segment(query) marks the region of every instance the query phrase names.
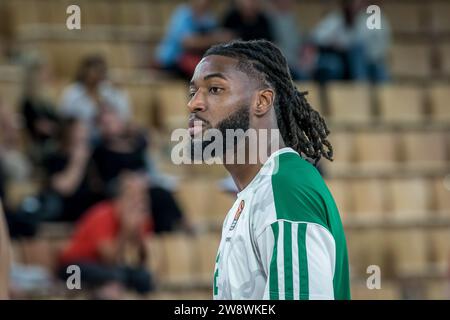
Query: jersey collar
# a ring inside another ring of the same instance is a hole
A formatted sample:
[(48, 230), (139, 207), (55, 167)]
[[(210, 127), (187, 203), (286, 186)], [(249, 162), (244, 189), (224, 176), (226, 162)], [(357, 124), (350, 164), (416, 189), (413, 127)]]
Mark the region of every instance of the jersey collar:
[(280, 155), (286, 153), (292, 153), (299, 154), (295, 150), (290, 147), (286, 147), (279, 149), (271, 154), (258, 172), (248, 185), (242, 190), (236, 194), (238, 197), (242, 194), (246, 192), (247, 190), (251, 189), (252, 185), (255, 184), (255, 183), (264, 172), (265, 171), (266, 172), (270, 170), (270, 167), (273, 163), (275, 158)]

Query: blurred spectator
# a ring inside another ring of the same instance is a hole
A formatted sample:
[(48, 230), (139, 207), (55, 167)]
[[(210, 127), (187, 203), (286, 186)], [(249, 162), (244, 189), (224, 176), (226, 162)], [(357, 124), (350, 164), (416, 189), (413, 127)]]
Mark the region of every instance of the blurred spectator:
[[(89, 143), (89, 138), (87, 126), (81, 120), (73, 118), (63, 120), (61, 132), (57, 146), (54, 151), (49, 154), (44, 163), (48, 178), (48, 191), (51, 196), (51, 201), (55, 201), (55, 211), (50, 220), (74, 221), (88, 208), (96, 201), (96, 188), (93, 176), (89, 174), (89, 165), (92, 152)], [(56, 209), (58, 200), (60, 203), (60, 210)]]
[(103, 190), (112, 181), (124, 170), (141, 170), (145, 172), (146, 168), (147, 142), (145, 135), (126, 121), (121, 118), (119, 114), (115, 110), (107, 108), (103, 108), (98, 115), (96, 124), (99, 131), (99, 140), (93, 154), (93, 160), (100, 179), (103, 183)]
[(270, 18), (274, 39), (274, 43), (280, 48), (287, 60), (293, 80), (306, 80), (309, 76), (307, 73), (308, 67), (306, 63), (305, 55), (301, 59), (303, 41), (301, 31), (296, 18), (295, 13), (294, 0), (272, 0), (271, 3)]
[(235, 37), (239, 38), (246, 41), (248, 40), (265, 39), (271, 41), (275, 40), (272, 33), (269, 19), (264, 12), (260, 0), (235, 0), (232, 7), (225, 16), (223, 26), (227, 29), (233, 32)]
[(203, 54), (210, 46), (214, 44), (231, 40), (231, 33), (218, 29), (218, 23), (210, 11), (210, 1), (206, 0), (192, 0), (187, 4), (180, 5), (175, 11), (171, 17), (167, 31), (156, 52), (156, 59), (158, 64), (163, 68), (185, 78), (190, 79), (194, 71), (195, 67), (200, 60)]
[(6, 181), (11, 182), (24, 182), (31, 178), (31, 165), (25, 156), (22, 151), (20, 132), (20, 123), (18, 117), (12, 110), (11, 106), (7, 105), (0, 99), (0, 126), (1, 130), (0, 141), (0, 167), (2, 167)]
[(94, 128), (95, 117), (101, 107), (108, 107), (116, 109), (122, 118), (127, 119), (129, 116), (129, 107), (128, 98), (124, 93), (113, 86), (107, 79), (107, 66), (105, 60), (100, 56), (93, 55), (85, 57), (82, 61), (80, 66), (74, 83), (64, 90), (62, 101), (61, 111), (64, 116), (74, 117), (85, 121), (89, 127), (91, 134), (95, 134), (95, 126)]
[(365, 12), (365, 1), (359, 0), (342, 0), (340, 10), (331, 13), (322, 20), (313, 32), (313, 39), (319, 48), (319, 55), (317, 69), (317, 79), (322, 82), (329, 80), (370, 80), (374, 82), (379, 82), (386, 81), (388, 77), (385, 63), (385, 59), (390, 41), (390, 29), (388, 23), (382, 14), (381, 29), (369, 29), (367, 26), (367, 20), (368, 16)]
[[(102, 190), (108, 190), (112, 182), (118, 177), (120, 173), (126, 170), (139, 171), (145, 176), (150, 177), (150, 182), (152, 182), (151, 177), (148, 173), (148, 161), (149, 157), (147, 149), (147, 141), (144, 135), (122, 119), (120, 117), (115, 110), (106, 108), (100, 112), (98, 119), (98, 126), (100, 133), (100, 140), (93, 154), (93, 164), (102, 184)], [(184, 223), (183, 215), (170, 192), (153, 184), (149, 188), (149, 194), (155, 226), (155, 232), (171, 231), (177, 228)]]
[(59, 118), (56, 107), (46, 95), (47, 90), (51, 79), (51, 71), (49, 66), (44, 60), (37, 57), (30, 57), (25, 66), (25, 74), (23, 95), (21, 103), (21, 110), (24, 120), (26, 130), (30, 138), (30, 154), (32, 159), (37, 164), (41, 164), (46, 151), (50, 148), (51, 144), (56, 137), (59, 122)]
[(152, 288), (152, 280), (150, 272), (145, 268), (147, 258), (144, 240), (151, 229), (151, 222), (149, 213), (145, 179), (137, 173), (126, 172), (122, 174), (118, 181), (117, 192), (113, 200), (99, 203), (87, 211), (78, 224), (73, 236), (61, 256), (61, 267), (60, 274), (65, 280), (67, 276), (66, 269), (68, 265), (76, 265), (80, 267), (82, 288), (90, 287), (96, 290), (96, 298), (111, 299), (122, 298), (122, 290), (126, 288), (135, 290), (140, 293), (148, 293)]

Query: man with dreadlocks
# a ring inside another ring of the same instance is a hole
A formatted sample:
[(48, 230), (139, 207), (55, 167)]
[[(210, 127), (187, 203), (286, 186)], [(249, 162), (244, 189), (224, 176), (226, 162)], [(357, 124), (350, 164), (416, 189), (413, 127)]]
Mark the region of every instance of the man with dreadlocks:
[[(229, 130), (277, 130), (280, 142), (278, 150), (272, 152), (264, 162), (238, 164), (234, 163), (224, 163), (239, 188), (236, 201), (224, 221), (221, 243), (216, 258), (213, 291), (214, 299), (350, 299), (348, 260), (345, 236), (337, 207), (325, 183), (315, 166), (322, 156), (332, 161), (332, 147), (327, 138), (329, 132), (323, 119), (307, 102), (305, 94), (297, 90), (290, 75), (285, 58), (277, 47), (265, 40), (247, 41), (236, 41), (211, 47), (197, 66), (190, 84), (190, 99), (188, 106), (190, 113), (189, 130), (192, 143), (210, 129), (217, 129), (220, 133)], [(234, 152), (226, 142), (224, 153)], [(208, 145), (203, 143), (203, 150)]]

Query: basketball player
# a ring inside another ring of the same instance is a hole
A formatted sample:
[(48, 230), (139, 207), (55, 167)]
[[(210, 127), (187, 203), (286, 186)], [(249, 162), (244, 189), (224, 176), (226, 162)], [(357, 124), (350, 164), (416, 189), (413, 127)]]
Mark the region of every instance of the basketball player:
[[(225, 163), (226, 168), (232, 176), (239, 190), (236, 201), (224, 221), (221, 241), (217, 256), (214, 275), (213, 294), (215, 299), (350, 299), (348, 260), (345, 236), (337, 207), (324, 181), (315, 166), (322, 157), (332, 161), (333, 149), (327, 138), (329, 131), (322, 117), (310, 106), (303, 93), (298, 91), (291, 78), (285, 58), (277, 47), (265, 40), (248, 41), (236, 41), (211, 47), (197, 66), (190, 84), (190, 99), (188, 106), (190, 113), (189, 130), (192, 144), (209, 129), (217, 129), (225, 135), (226, 129), (275, 130), (279, 135), (279, 148), (267, 156), (267, 160), (241, 164)], [(234, 151), (228, 147), (233, 144), (225, 143), (224, 155)], [(203, 150), (209, 145), (207, 141), (202, 143)], [(245, 151), (250, 144), (244, 143)]]

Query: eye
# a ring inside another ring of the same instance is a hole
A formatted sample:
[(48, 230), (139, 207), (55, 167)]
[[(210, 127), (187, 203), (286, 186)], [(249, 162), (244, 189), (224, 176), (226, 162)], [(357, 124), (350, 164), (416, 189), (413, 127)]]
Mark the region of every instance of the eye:
[(191, 90), (188, 95), (189, 99), (192, 99), (194, 96), (196, 92), (197, 91)]
[(214, 94), (218, 94), (223, 91), (223, 89), (218, 87), (211, 87), (209, 90), (210, 93)]

